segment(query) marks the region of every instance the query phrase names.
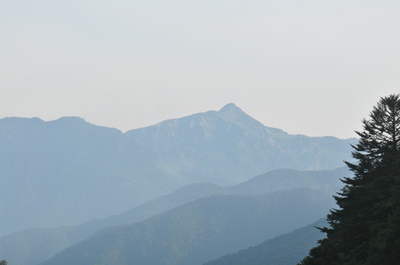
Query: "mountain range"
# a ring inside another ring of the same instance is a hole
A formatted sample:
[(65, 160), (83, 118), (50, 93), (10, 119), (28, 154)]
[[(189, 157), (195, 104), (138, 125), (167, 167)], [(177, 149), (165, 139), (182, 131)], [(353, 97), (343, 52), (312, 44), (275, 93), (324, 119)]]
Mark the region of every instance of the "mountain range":
[[(322, 201), (328, 201), (332, 199), (333, 191), (338, 190), (341, 185), (339, 178), (350, 177), (351, 173), (347, 168), (343, 167), (334, 170), (312, 171), (302, 171), (286, 169), (274, 170), (258, 176), (234, 186), (220, 186), (210, 183), (192, 184), (184, 186), (169, 194), (150, 201), (121, 214), (85, 223), (77, 226), (69, 227), (30, 229), (20, 232), (0, 237), (0, 257), (6, 257), (9, 262), (15, 265), (34, 265), (49, 258), (58, 252), (77, 243), (95, 233), (104, 229), (108, 230), (113, 227), (121, 225), (144, 221), (149, 217), (165, 213), (175, 208), (202, 198), (219, 195), (263, 195), (270, 193), (292, 190), (286, 193), (286, 201), (297, 200), (291, 196), (300, 190), (307, 189), (311, 191), (312, 196), (320, 196)], [(317, 207), (307, 209), (307, 211), (314, 211), (319, 212), (327, 210), (328, 205), (322, 204)], [(235, 205), (232, 205), (232, 211), (239, 211)], [(274, 207), (285, 207), (280, 204)]]
[(132, 139), (139, 145), (156, 156), (170, 173), (176, 175), (186, 184), (194, 179), (198, 182), (204, 181), (228, 185), (244, 181), (250, 176), (254, 176), (274, 169), (285, 168), (304, 170), (310, 170), (333, 169), (343, 166), (343, 159), (350, 159), (350, 143), (356, 143), (355, 139), (342, 140), (332, 137), (309, 137), (302, 135), (290, 135), (279, 129), (267, 127), (248, 115), (232, 103), (225, 106), (219, 111), (210, 111), (193, 115), (179, 119), (167, 120), (156, 125), (140, 129), (133, 130), (126, 133), (127, 137)]
[[(0, 118), (0, 255), (16, 265), (59, 264), (64, 260), (77, 264), (106, 264), (110, 262), (137, 264), (200, 264), (250, 246), (308, 224), (323, 216), (333, 206), (332, 193), (341, 186), (340, 177), (349, 176), (348, 170), (343, 167), (343, 160), (350, 160), (351, 147), (358, 139), (340, 139), (333, 137), (309, 137), (302, 135), (291, 135), (279, 129), (264, 126), (231, 103), (219, 110), (195, 114), (178, 119), (168, 120), (155, 125), (122, 133), (116, 129), (93, 125), (78, 117), (64, 117), (57, 120), (46, 122), (38, 118)], [(141, 251), (135, 249), (139, 243)]]
[(115, 129), (93, 125), (78, 117), (66, 117), (53, 121), (45, 122), (37, 118), (5, 118), (0, 120), (0, 223), (0, 236), (32, 227), (56, 227), (66, 225), (76, 225), (94, 219), (121, 213), (152, 199), (167, 194), (184, 185), (193, 183), (208, 182), (223, 185), (237, 184), (251, 177), (273, 169), (288, 168), (304, 170), (319, 169), (333, 169), (343, 165), (342, 161), (350, 159), (350, 144), (355, 143), (356, 139), (339, 139), (332, 137), (309, 137), (301, 135), (290, 135), (278, 129), (266, 127), (245, 113), (233, 104), (228, 104), (219, 111), (210, 111), (172, 120), (168, 120), (152, 126), (123, 133)]
[(303, 170), (318, 169), (333, 169), (343, 165), (343, 160), (350, 159), (350, 143), (354, 143), (356, 139), (343, 140), (332, 137), (309, 137), (301, 135), (290, 135), (278, 129), (266, 127), (249, 116), (233, 104), (229, 104), (218, 111), (211, 111), (192, 115), (179, 119), (165, 121), (149, 127), (129, 131), (124, 134), (115, 129), (93, 125), (78, 117), (66, 117), (53, 121), (45, 122), (37, 118), (5, 118), (0, 120), (0, 196), (0, 236), (32, 227), (56, 227), (66, 225), (75, 225), (94, 219), (121, 213), (152, 199), (168, 193), (186, 184), (208, 182), (225, 185), (236, 184), (256, 175), (278, 168), (290, 168)]

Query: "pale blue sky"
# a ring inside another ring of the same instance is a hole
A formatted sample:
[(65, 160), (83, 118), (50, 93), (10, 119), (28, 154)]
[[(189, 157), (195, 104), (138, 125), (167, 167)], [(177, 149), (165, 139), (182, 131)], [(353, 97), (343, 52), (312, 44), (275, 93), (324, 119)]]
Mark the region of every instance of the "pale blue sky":
[(400, 92), (400, 1), (246, 1), (232, 0), (172, 1), (150, 0), (144, 1), (36, 0), (0, 0), (0, 118), (9, 116), (34, 117), (51, 120), (64, 116), (79, 116), (94, 124), (117, 128), (124, 131), (157, 123), (166, 119), (182, 117), (194, 113), (220, 109), (231, 101), (265, 125), (282, 129), (289, 133), (316, 136), (330, 135), (344, 138), (356, 136), (353, 131), (361, 128), (361, 119), (366, 117), (381, 95)]

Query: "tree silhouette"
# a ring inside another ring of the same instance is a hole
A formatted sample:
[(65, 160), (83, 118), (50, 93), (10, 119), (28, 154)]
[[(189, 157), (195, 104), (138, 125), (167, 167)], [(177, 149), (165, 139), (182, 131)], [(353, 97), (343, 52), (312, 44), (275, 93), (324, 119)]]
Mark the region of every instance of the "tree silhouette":
[(318, 246), (310, 250), (310, 254), (302, 260), (301, 265), (320, 264), (338, 264), (342, 265), (365, 264), (400, 264), (400, 230), (399, 226), (400, 220), (400, 102), (399, 95), (391, 95), (381, 99), (371, 112), (369, 120), (363, 120), (363, 132), (357, 132), (360, 138), (358, 144), (353, 146), (354, 150), (352, 155), (358, 163), (345, 162), (350, 170), (354, 172), (354, 178), (345, 178), (341, 181), (346, 185), (335, 197), (339, 209), (332, 209), (327, 217), (330, 227), (318, 228), (327, 234), (327, 238), (320, 240)]

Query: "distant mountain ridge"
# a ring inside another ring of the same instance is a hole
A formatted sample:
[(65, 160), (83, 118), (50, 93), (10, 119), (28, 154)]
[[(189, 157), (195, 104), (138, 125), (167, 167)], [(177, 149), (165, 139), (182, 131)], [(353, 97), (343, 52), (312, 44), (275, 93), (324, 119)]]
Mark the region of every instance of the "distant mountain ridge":
[(15, 265), (34, 265), (49, 258), (58, 252), (86, 238), (99, 230), (124, 224), (130, 224), (134, 222), (142, 221), (152, 216), (166, 212), (174, 208), (201, 198), (217, 195), (226, 195), (245, 194), (250, 195), (263, 194), (291, 189), (298, 189), (307, 188), (320, 191), (320, 195), (324, 194), (323, 199), (332, 195), (332, 190), (338, 191), (341, 184), (338, 178), (351, 177), (352, 173), (345, 167), (333, 170), (319, 171), (303, 171), (282, 169), (271, 171), (253, 178), (237, 185), (224, 187), (209, 183), (191, 184), (180, 188), (170, 194), (162, 196), (121, 214), (112, 216), (99, 220), (95, 220), (73, 227), (64, 227), (49, 229), (32, 229), (2, 237), (0, 237), (0, 256), (5, 258), (11, 263)]
[(343, 165), (342, 161), (350, 158), (350, 146), (356, 139), (341, 140), (333, 137), (308, 137), (300, 135), (290, 135), (278, 129), (268, 128), (249, 116), (233, 104), (229, 104), (219, 111), (210, 111), (160, 123), (150, 127), (129, 131), (124, 134), (115, 129), (92, 125), (77, 117), (66, 117), (53, 121), (45, 122), (37, 118), (0, 118), (0, 236), (32, 227), (53, 227), (78, 224), (97, 218), (102, 218), (123, 212), (159, 196), (166, 194), (186, 184), (202, 182), (210, 182), (222, 185), (238, 184), (250, 177), (273, 169), (290, 168), (303, 170), (316, 169), (333, 169)]
[[(231, 102), (219, 111), (211, 111), (195, 114), (179, 119), (168, 120), (155, 125), (126, 132), (127, 136), (133, 139), (135, 143), (143, 147), (161, 160), (169, 172), (178, 176), (185, 182), (186, 178), (195, 178), (199, 181), (208, 181), (220, 184), (227, 185), (242, 182), (250, 175), (258, 175), (273, 169), (288, 168), (303, 170), (310, 170), (333, 169), (343, 166), (343, 160), (350, 159), (351, 148), (349, 144), (354, 144), (357, 140), (352, 138), (343, 140), (332, 137), (309, 137), (302, 135), (290, 135), (279, 129), (266, 127), (248, 115)], [(215, 171), (216, 167), (222, 167), (224, 171)]]

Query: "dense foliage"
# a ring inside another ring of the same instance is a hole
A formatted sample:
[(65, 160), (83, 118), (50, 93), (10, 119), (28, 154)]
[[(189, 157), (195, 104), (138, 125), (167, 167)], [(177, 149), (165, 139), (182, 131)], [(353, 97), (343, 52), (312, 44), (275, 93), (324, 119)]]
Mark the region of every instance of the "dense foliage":
[(354, 174), (354, 178), (343, 178), (345, 186), (335, 198), (339, 208), (332, 210), (328, 216), (328, 221), (332, 228), (322, 228), (321, 230), (327, 233), (327, 238), (320, 241), (318, 246), (311, 250), (309, 256), (302, 261), (301, 265), (326, 264), (354, 265), (385, 264), (389, 265), (400, 264), (400, 138), (400, 95), (391, 95), (381, 99), (371, 112), (369, 120), (363, 120), (364, 131), (358, 133), (360, 140), (358, 144), (353, 146), (354, 150), (352, 154), (358, 163), (346, 163)]

